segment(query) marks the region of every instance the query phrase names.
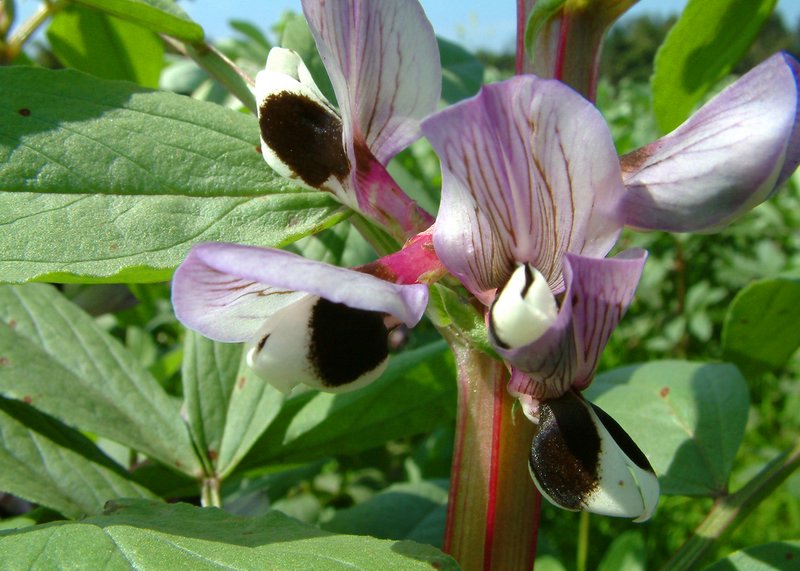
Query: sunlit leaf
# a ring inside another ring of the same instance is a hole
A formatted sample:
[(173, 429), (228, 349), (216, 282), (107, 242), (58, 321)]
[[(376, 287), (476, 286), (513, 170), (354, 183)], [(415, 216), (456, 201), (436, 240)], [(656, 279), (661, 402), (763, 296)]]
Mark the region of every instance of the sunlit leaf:
[(746, 382), (736, 367), (729, 364), (706, 364), (681, 361), (653, 361), (648, 363), (616, 369), (598, 376), (585, 394), (587, 398), (611, 415), (631, 436), (647, 456), (660, 480), (662, 494), (668, 495), (717, 496), (725, 492), (735, 456), (743, 437), (748, 414), (749, 400)]
[(656, 55), (652, 83), (654, 109), (658, 124), (663, 132), (671, 131), (686, 119), (694, 108), (714, 85), (728, 74), (749, 47), (776, 4), (776, 0), (689, 0), (681, 16), (670, 32)]
[(458, 568), (453, 560), (433, 547), (406, 541), (397, 542), (364, 537), (335, 535), (301, 523), (275, 511), (258, 518), (235, 517), (218, 509), (140, 501), (126, 500), (111, 505), (108, 514), (72, 523), (60, 522), (1, 533), (0, 567), (21, 569), (38, 568), (63, 568), (120, 570), (139, 569), (310, 569), (371, 571), (376, 569), (431, 570), (454, 570)]
[(56, 510), (69, 518), (100, 512), (107, 501), (119, 498), (153, 498), (152, 494), (132, 481), (122, 468), (109, 459), (86, 437), (25, 403), (0, 397), (0, 477), (0, 490)]
[(52, 286), (29, 284), (24, 286), (0, 286), (0, 394), (26, 402), (74, 427), (100, 435), (140, 451), (174, 468), (193, 475), (199, 475), (199, 464), (180, 414), (178, 401), (166, 394), (158, 383), (139, 362), (89, 316), (67, 300)]
[(125, 82), (106, 81), (73, 71), (56, 72), (32, 68), (0, 68), (0, 115), (0, 204), (2, 281), (21, 282), (35, 279), (53, 281), (165, 281), (193, 243), (215, 240), (276, 247), (326, 227), (343, 217), (344, 211), (326, 193), (302, 192), (268, 169), (258, 150), (259, 135), (256, 118), (211, 104), (168, 93), (150, 91)]
[(187, 14), (172, 0), (72, 0), (75, 2), (136, 23), (155, 32), (166, 34), (182, 40), (194, 42), (202, 41), (204, 36), (203, 29), (189, 18)]
[(97, 11), (79, 6), (68, 6), (55, 14), (48, 28), (47, 35), (51, 48), (63, 65), (106, 79), (130, 80), (147, 87), (158, 87), (160, 73), (164, 63), (164, 49), (162, 40), (153, 32), (140, 26)]
[(724, 358), (736, 364), (746, 376), (753, 376), (783, 367), (800, 346), (800, 280), (783, 278), (758, 281), (748, 286), (739, 293), (732, 303), (726, 316), (722, 335)]
[(182, 377), (189, 425), (198, 448), (203, 451), (216, 474), (223, 475), (232, 470), (278, 413), (284, 398), (282, 394), (257, 376), (243, 361), (243, 344), (217, 343), (190, 331), (186, 337)]

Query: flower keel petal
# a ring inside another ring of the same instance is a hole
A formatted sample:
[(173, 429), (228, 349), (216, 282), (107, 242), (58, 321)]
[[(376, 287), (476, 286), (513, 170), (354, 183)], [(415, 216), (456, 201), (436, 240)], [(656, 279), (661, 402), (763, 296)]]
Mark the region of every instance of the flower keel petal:
[(560, 398), (541, 403), (539, 429), (532, 442), (529, 467), (532, 478), (543, 496), (556, 505), (572, 511), (584, 510), (604, 515), (633, 518), (637, 521), (644, 521), (652, 515), (658, 500), (658, 480), (645, 456), (619, 425), (605, 413), (575, 393), (569, 392)]

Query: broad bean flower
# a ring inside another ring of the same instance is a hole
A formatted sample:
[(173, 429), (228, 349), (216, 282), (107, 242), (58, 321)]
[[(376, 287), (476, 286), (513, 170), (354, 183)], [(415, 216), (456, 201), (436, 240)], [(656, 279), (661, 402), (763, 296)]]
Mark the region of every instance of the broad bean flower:
[(338, 111), (321, 93), (301, 58), (290, 50), (275, 48), (270, 52), (265, 69), (257, 74), (256, 85), (262, 152), (268, 164), (277, 172), (307, 187), (329, 192), (340, 201), (406, 238), (430, 226), (432, 219), (404, 194), (386, 171), (385, 166), (393, 156), (420, 136), (419, 120), (435, 110), (441, 92), (441, 73), (438, 48), (433, 30), (420, 5), (415, 0), (377, 1), (354, 0), (327, 2), (303, 0), (303, 8), (340, 105)]
[(600, 354), (632, 298), (645, 261), (646, 253), (634, 249), (606, 259), (623, 226), (680, 231), (714, 230), (766, 199), (796, 168), (800, 154), (798, 129), (797, 62), (780, 53), (749, 73), (710, 102), (671, 134), (619, 160), (604, 120), (594, 106), (562, 83), (526, 75), (484, 87), (476, 97), (447, 109), (423, 121), (423, 130), (443, 163), (443, 195), (434, 235), (435, 249), (446, 268), (488, 306), (487, 325), (491, 342), (512, 369), (509, 391), (519, 399), (527, 416), (540, 425), (528, 458), (531, 475), (543, 495), (561, 507), (646, 520), (654, 512), (658, 497), (658, 481), (644, 454), (614, 420), (579, 395), (592, 381)]
[[(397, 152), (420, 136), (419, 119), (434, 111), (439, 99), (441, 80), (438, 49), (432, 28), (416, 0), (343, 0), (323, 2), (304, 0), (303, 8), (332, 83), (339, 106), (338, 111), (321, 93), (296, 53), (277, 47), (270, 52), (266, 68), (256, 79), (262, 154), (272, 169), (304, 186), (326, 191), (404, 240), (427, 228), (432, 220), (397, 187), (384, 166)], [(178, 318), (187, 326), (216, 341), (248, 343), (248, 363), (258, 374), (285, 393), (300, 385), (331, 392), (354, 390), (376, 379), (385, 367), (388, 353), (387, 334), (399, 322), (413, 327), (421, 318), (427, 302), (427, 286), (414, 282), (424, 279), (432, 253), (420, 240), (410, 239), (407, 249), (359, 269), (337, 268), (278, 250), (226, 244), (196, 245), (173, 276), (173, 304)]]

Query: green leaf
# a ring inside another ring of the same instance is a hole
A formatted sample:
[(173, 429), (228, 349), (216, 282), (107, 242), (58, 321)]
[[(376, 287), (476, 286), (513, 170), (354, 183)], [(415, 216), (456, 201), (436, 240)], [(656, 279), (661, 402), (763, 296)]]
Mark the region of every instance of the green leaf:
[(451, 104), (476, 94), (482, 85), (484, 76), (484, 66), (474, 55), (459, 45), (439, 37), (437, 38), (442, 68), (442, 98), (446, 103)]
[(258, 518), (236, 517), (214, 508), (200, 508), (187, 505), (127, 500), (109, 505), (109, 513), (79, 522), (61, 522), (1, 533), (0, 567), (7, 569), (54, 568), (123, 570), (136, 569), (218, 569), (253, 570), (260, 569), (283, 570), (372, 570), (377, 569), (428, 570), (433, 569), (454, 570), (459, 568), (451, 558), (432, 547), (405, 541), (399, 542), (332, 534), (301, 523), (275, 511)]
[(441, 547), (444, 531), (448, 495), (447, 482), (419, 481), (421, 482), (393, 484), (369, 500), (348, 509), (338, 510), (330, 520), (322, 524), (323, 529), (338, 533), (364, 535), (385, 539), (406, 539)]
[(54, 287), (29, 283), (25, 286), (1, 286), (0, 294), (0, 393), (4, 396), (24, 401), (74, 427), (100, 435), (140, 451), (174, 468), (195, 476), (200, 474), (200, 466), (179, 411), (179, 402), (166, 394), (158, 383), (131, 354), (96, 324), (92, 318), (61, 296)]
[(236, 377), (242, 356), (242, 344), (215, 342), (192, 331), (187, 331), (184, 343), (184, 353), (181, 373), (186, 414), (190, 430), (196, 446), (206, 458), (213, 462), (218, 456), (221, 442), (225, 427), (227, 410), (232, 390), (237, 381)]
[(790, 540), (761, 545), (738, 551), (706, 568), (706, 571), (772, 571), (780, 569), (790, 569), (795, 567), (800, 560), (800, 540)]
[(630, 531), (624, 533), (616, 538), (611, 544), (597, 567), (597, 571), (643, 571), (647, 569), (645, 543), (641, 533), (636, 531)]
[(779, 369), (784, 366), (800, 346), (800, 328), (796, 327), (800, 319), (800, 279), (777, 278), (758, 281), (751, 284), (738, 293), (728, 310), (724, 323), (722, 335), (724, 358), (736, 364), (747, 377), (757, 376), (764, 372)]
[[(0, 222), (5, 226), (0, 238), (0, 260), (4, 261), (2, 280), (20, 282), (35, 279), (53, 281), (165, 281), (193, 243), (216, 240), (278, 247), (343, 219), (346, 211), (325, 193), (302, 192), (267, 168), (257, 148), (258, 130), (255, 118), (220, 107), (174, 94), (149, 91), (129, 83), (106, 81), (76, 72), (14, 67), (0, 69), (0, 197)], [(58, 239), (53, 240), (53, 228), (58, 229)]]
[(47, 35), (51, 48), (62, 64), (107, 79), (130, 80), (147, 87), (158, 87), (160, 73), (164, 63), (164, 44), (155, 33), (138, 25), (80, 6), (69, 5), (54, 15), (48, 28)]
[(298, 188), (270, 170), (260, 154), (258, 124), (254, 117), (213, 104), (170, 93), (147, 90), (130, 83), (103, 80), (71, 70), (54, 71), (36, 68), (10, 67), (0, 69), (0, 112), (3, 118), (0, 128), (0, 191), (78, 194), (217, 196), (260, 196), (297, 192)]
[(726, 76), (750, 46), (764, 23), (775, 7), (776, 0), (689, 0), (680, 18), (670, 31), (656, 55), (652, 80), (653, 104), (658, 124), (662, 132), (669, 132), (685, 120), (695, 107), (714, 85)]
[(323, 193), (314, 192), (257, 197), (117, 196), (0, 192), (0, 223), (5, 229), (0, 235), (0, 280), (13, 283), (29, 281), (98, 283), (103, 282), (158, 282), (167, 280), (193, 244), (209, 241), (223, 241), (264, 246), (282, 246), (310, 233), (319, 231), (347, 216), (346, 211)]
[(138, 24), (157, 33), (163, 33), (185, 41), (194, 42), (201, 42), (205, 36), (202, 27), (192, 21), (184, 11), (172, 0), (72, 0), (73, 2), (87, 6)]
[(304, 462), (338, 454), (349, 454), (378, 446), (390, 440), (405, 436), (428, 432), (455, 415), (455, 373), (451, 356), (445, 342), (440, 341), (392, 357), (388, 368), (381, 378), (367, 387), (354, 392), (336, 395), (325, 393), (308, 393), (289, 399), (277, 417), (243, 462), (249, 467), (280, 463)]
[(279, 412), (284, 399), (282, 394), (254, 374), (245, 362), (242, 344), (219, 343), (204, 338), (196, 333), (187, 332), (182, 374), (187, 414), (190, 428), (198, 449), (203, 452), (216, 475), (223, 476), (230, 472), (242, 458)]
[(647, 456), (659, 477), (662, 493), (667, 495), (718, 496), (726, 492), (728, 480), (735, 456), (743, 437), (748, 414), (749, 400), (746, 382), (736, 367), (729, 364), (705, 364), (680, 361), (654, 361), (649, 363), (616, 369), (599, 376), (585, 393), (586, 397), (611, 415), (626, 430)]
[(122, 468), (109, 459), (85, 436), (22, 402), (0, 397), (0, 465), (4, 466), (0, 473), (0, 490), (53, 509), (71, 518), (102, 511), (103, 506), (108, 500), (126, 497), (154, 498), (153, 494), (132, 481)]

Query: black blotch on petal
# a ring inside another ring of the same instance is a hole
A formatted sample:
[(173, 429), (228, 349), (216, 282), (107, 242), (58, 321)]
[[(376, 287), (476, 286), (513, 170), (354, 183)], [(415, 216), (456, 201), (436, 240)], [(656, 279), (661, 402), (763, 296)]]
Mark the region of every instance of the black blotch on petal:
[(332, 175), (339, 179), (345, 178), (350, 173), (350, 165), (342, 144), (342, 123), (339, 117), (309, 97), (289, 92), (281, 92), (268, 96), (259, 109), (259, 121), (262, 139), (282, 161), (308, 185), (318, 188)]
[(532, 442), (529, 464), (532, 473), (543, 490), (558, 504), (567, 509), (579, 510), (585, 505), (585, 501), (599, 485), (598, 472), (601, 441), (584, 400), (570, 392), (560, 398), (546, 401), (540, 405), (540, 420), (539, 429)]
[(309, 324), (310, 336), (309, 361), (315, 369), (318, 376), (326, 386), (337, 387), (353, 382), (366, 373), (374, 369), (388, 357), (388, 330), (385, 325), (382, 313), (352, 308), (344, 304), (336, 303), (320, 298), (313, 310)]
[(589, 403), (605, 428), (609, 433), (623, 452), (640, 468), (651, 473), (656, 474), (645, 455), (633, 440), (615, 420), (596, 405)]

